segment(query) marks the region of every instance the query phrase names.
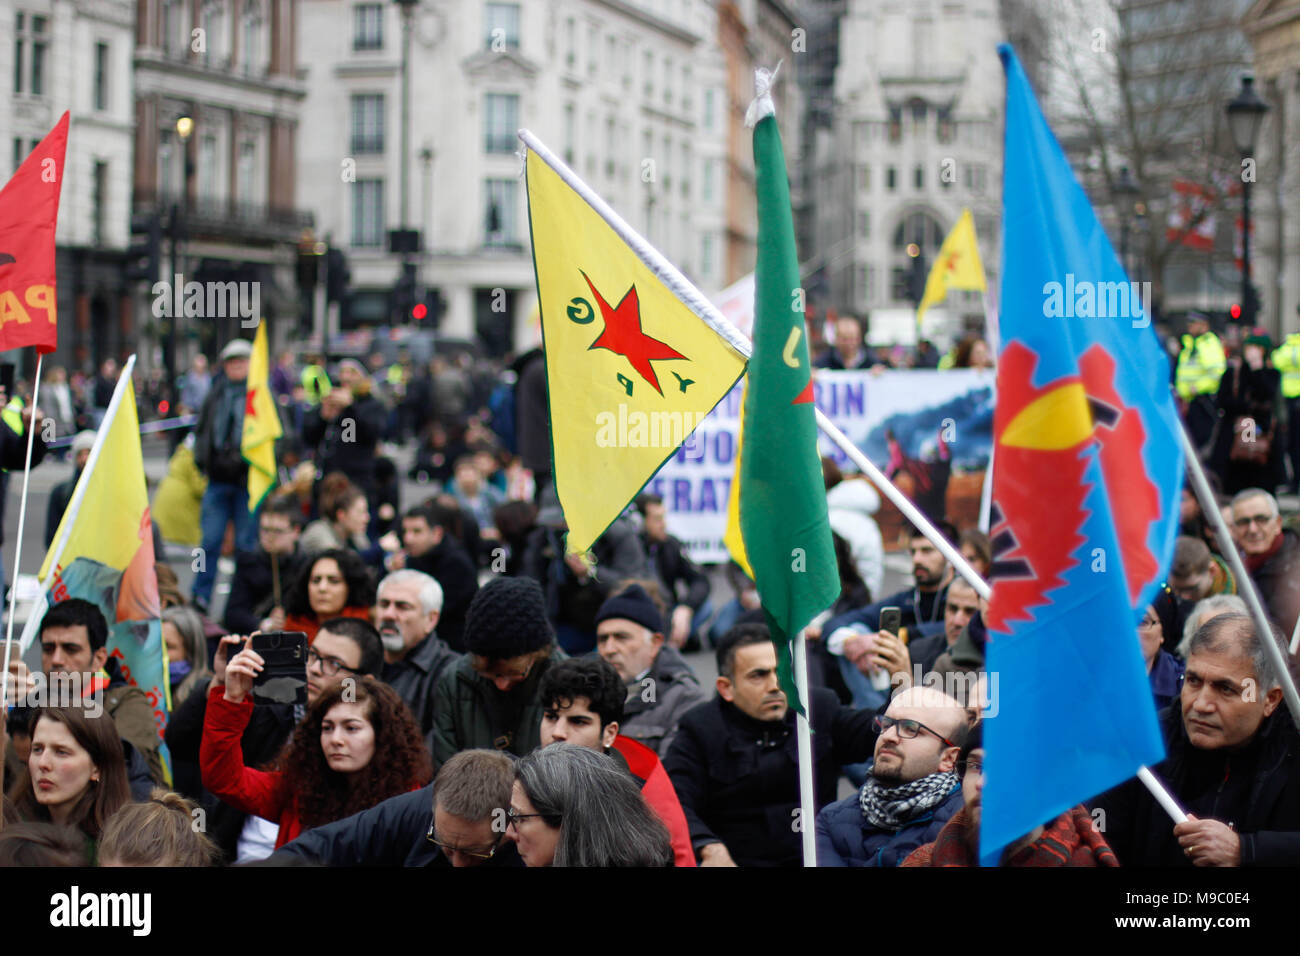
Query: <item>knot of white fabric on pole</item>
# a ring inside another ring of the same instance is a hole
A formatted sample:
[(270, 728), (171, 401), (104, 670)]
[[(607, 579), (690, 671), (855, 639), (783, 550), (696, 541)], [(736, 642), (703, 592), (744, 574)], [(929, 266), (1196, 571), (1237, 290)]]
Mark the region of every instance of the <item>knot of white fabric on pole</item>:
[(771, 94), (771, 90), (783, 61), (778, 62), (776, 68), (770, 71), (762, 67), (755, 69), (755, 85), (756, 95), (747, 108), (745, 119), (746, 126), (752, 128), (765, 116), (775, 114), (775, 109)]

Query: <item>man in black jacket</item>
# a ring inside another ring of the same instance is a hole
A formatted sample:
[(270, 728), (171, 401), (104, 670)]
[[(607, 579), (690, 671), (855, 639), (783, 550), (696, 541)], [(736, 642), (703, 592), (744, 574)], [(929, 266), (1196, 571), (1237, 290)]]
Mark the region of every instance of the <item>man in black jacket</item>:
[[(684, 648), (693, 637), (696, 629), (696, 620), (709, 596), (710, 588), (708, 578), (693, 562), (687, 554), (681, 541), (669, 534), (667, 529), (666, 508), (661, 497), (646, 493), (638, 499), (638, 507), (644, 519), (643, 531), (641, 537), (650, 564), (665, 591), (671, 610), (667, 640), (670, 646), (679, 650)], [(698, 638), (693, 643), (698, 647)]]
[(96, 433), (88, 430), (80, 432), (74, 437), (71, 448), (74, 471), (70, 477), (52, 488), (49, 494), (45, 530), (45, 545), (47, 550), (52, 543), (64, 513), (79, 480), (96, 438)]
[(1300, 736), (1282, 703), (1283, 691), (1254, 624), (1246, 614), (1224, 614), (1210, 620), (1192, 636), (1180, 701), (1160, 714), (1169, 757), (1152, 769), (1188, 814), (1189, 821), (1176, 826), (1138, 779), (1130, 780), (1093, 800), (1093, 816), (1123, 866), (1293, 866), (1300, 862)]
[[(795, 715), (777, 681), (775, 652), (767, 626), (745, 624), (730, 630), (718, 644), (718, 696), (686, 713), (664, 763), (680, 799), (701, 866), (797, 866), (802, 863), (799, 824), (812, 827), (814, 821), (798, 821), (800, 803)], [(835, 799), (840, 765), (861, 762), (873, 754), (876, 736), (872, 712), (844, 708), (831, 690), (809, 689), (817, 810)]]
[(378, 585), (375, 615), (384, 649), (382, 679), (398, 693), (410, 709), (420, 726), (422, 734), (428, 735), (433, 726), (435, 690), (443, 670), (460, 658), (436, 633), (443, 601), (443, 590), (435, 579), (419, 571), (405, 569), (389, 573)]
[(506, 828), (505, 808), (509, 807), (513, 781), (513, 760), (503, 752), (480, 749), (461, 751), (445, 763), (430, 786), (386, 800), (369, 809), (333, 823), (313, 828), (278, 850), (277, 856), (302, 858), (331, 866), (398, 866), (415, 867), (522, 866), (514, 842), (502, 839)]
[(284, 625), (283, 595), (299, 570), (298, 540), (302, 529), (302, 515), (295, 502), (284, 498), (271, 498), (264, 503), (258, 514), (259, 546), (255, 551), (238, 552), (223, 623), (232, 634), (249, 634), (256, 630), (282, 630)]
[(308, 412), (304, 419), (303, 436), (305, 445), (314, 451), (320, 475), (341, 471), (366, 493), (372, 510), (377, 510), (380, 503), (375, 496), (374, 464), (377, 445), (386, 426), (387, 411), (374, 395), (370, 378), (362, 365), (354, 360), (347, 360), (340, 364), (341, 384), (322, 397), (320, 404)]
[(443, 604), (440, 616), (439, 635), (455, 651), (465, 651), (462, 638), (466, 613), (478, 589), (477, 571), (473, 561), (451, 532), (450, 527), (453, 517), (447, 509), (436, 503), (426, 503), (408, 510), (402, 517), (402, 537), (404, 550), (393, 555), (389, 565), (391, 570), (406, 568), (423, 572), (436, 580), (443, 590)]

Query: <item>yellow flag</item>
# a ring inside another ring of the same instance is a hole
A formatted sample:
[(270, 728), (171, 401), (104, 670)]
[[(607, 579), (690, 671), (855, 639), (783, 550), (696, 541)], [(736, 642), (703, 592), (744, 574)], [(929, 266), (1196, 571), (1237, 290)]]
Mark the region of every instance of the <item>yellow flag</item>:
[(618, 232), (534, 150), (529, 148), (526, 168), (530, 220), (546, 362), (555, 484), (568, 527), (567, 551), (580, 554), (589, 548), (739, 379), (745, 360), (649, 268)]
[(944, 241), (929, 274), (922, 299), (917, 312), (918, 327), (928, 307), (945, 299), (949, 289), (986, 291), (986, 280), (980, 257), (972, 215), (969, 209), (964, 208), (957, 222)]
[(251, 513), (258, 508), (266, 495), (276, 484), (275, 440), (282, 436), (282, 428), (269, 384), (269, 352), (265, 322), (261, 322), (258, 328), (253, 345), (246, 385), (246, 402), (241, 445), (241, 452), (248, 465), (248, 508)]

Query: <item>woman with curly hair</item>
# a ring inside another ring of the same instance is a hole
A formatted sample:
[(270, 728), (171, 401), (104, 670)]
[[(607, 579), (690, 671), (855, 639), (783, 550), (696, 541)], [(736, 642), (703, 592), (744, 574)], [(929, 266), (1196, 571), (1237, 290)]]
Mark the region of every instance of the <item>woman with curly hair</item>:
[(253, 710), (248, 696), (258, 667), (238, 655), (227, 667), (224, 699), (211, 699), (200, 753), (204, 786), (224, 802), (240, 811), (280, 822), (276, 849), (296, 838), (301, 832), (358, 813), (388, 798), (426, 785), (432, 777), (431, 761), (417, 722), (395, 690), (367, 675), (337, 683), (320, 695), (296, 729), (273, 769), (259, 770), (244, 766), (239, 733), (220, 732), (219, 710), (231, 704)]
[(369, 621), (376, 594), (372, 575), (360, 558), (353, 552), (341, 549), (331, 549), (320, 554), (305, 564), (284, 598), (286, 617), (284, 629), (288, 631), (301, 631), (307, 634), (309, 643), (314, 641), (321, 622), (336, 617), (353, 617)]

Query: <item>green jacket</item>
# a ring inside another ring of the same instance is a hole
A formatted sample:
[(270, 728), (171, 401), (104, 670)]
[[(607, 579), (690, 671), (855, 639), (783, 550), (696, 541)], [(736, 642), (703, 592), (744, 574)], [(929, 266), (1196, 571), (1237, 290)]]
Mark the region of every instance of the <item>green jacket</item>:
[(106, 713), (113, 718), (119, 736), (130, 743), (147, 762), (152, 777), (159, 786), (167, 787), (160, 751), (162, 740), (158, 734), (152, 708), (144, 691), (137, 687), (125, 684), (110, 685), (104, 695), (104, 708)]
[(521, 757), (539, 746), (543, 705), (538, 698), (540, 681), (553, 662), (566, 659), (568, 655), (557, 645), (548, 659), (534, 668), (524, 683), (507, 693), (499, 692), (491, 681), (473, 671), (468, 654), (442, 672), (435, 695), (434, 720), (430, 736), (435, 765), (439, 767), (459, 751), (480, 748), (504, 750)]

